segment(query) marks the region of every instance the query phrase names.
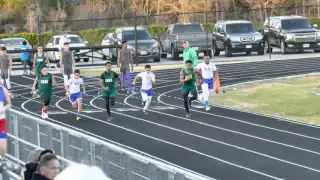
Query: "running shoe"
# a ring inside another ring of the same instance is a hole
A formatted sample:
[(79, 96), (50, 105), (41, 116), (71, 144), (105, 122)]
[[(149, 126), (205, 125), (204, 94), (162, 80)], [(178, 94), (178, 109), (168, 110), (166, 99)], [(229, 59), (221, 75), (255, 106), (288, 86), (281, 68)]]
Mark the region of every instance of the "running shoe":
[(187, 118), (191, 117), (191, 115), (192, 114), (188, 113), (186, 115)]
[(77, 120), (81, 120), (81, 117), (79, 116), (77, 116)]
[(110, 121), (114, 118), (111, 116), (110, 116), (108, 117), (108, 121)]
[(143, 113), (146, 114), (147, 114), (149, 113), (145, 110), (147, 109), (143, 109)]
[(208, 105), (206, 108), (206, 111), (210, 111), (210, 107)]

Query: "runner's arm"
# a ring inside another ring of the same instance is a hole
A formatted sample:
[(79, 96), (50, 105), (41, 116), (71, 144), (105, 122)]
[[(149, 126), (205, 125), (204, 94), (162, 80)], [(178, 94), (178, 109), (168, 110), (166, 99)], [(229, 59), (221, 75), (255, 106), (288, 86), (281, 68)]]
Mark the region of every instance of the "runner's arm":
[(34, 69), (35, 69), (36, 61), (36, 52), (34, 55), (33, 68)]
[(153, 73), (151, 76), (152, 83), (155, 84), (155, 75)]
[[(50, 62), (48, 57), (47, 53), (43, 53), (45, 54), (46, 62), (48, 65), (49, 66), (49, 70), (51, 70)], [(35, 60), (34, 63), (35, 65)]]
[(100, 85), (102, 89), (106, 88), (104, 86), (104, 81), (105, 81), (104, 77), (104, 73), (102, 73), (100, 77)]
[(117, 78), (119, 82), (119, 83), (120, 88), (119, 86), (120, 90), (122, 86), (122, 82), (120, 77), (116, 72), (115, 74), (116, 79)]
[(63, 65), (63, 59), (62, 52), (59, 53), (60, 59), (60, 69), (62, 69)]
[(52, 82), (53, 86), (56, 86), (56, 83), (54, 75), (52, 73)]
[(183, 83), (191, 79), (185, 79), (182, 71), (180, 73), (180, 82)]
[(86, 94), (86, 90), (85, 85), (82, 79), (82, 82), (83, 94)]
[(198, 56), (195, 50), (192, 48), (192, 53), (193, 63), (193, 67), (196, 67), (198, 64)]
[(6, 104), (4, 107), (4, 111), (7, 111), (11, 109), (12, 103), (11, 105), (11, 100), (8, 90), (5, 88), (3, 88), (4, 96), (5, 96)]
[(38, 80), (38, 77), (36, 77), (33, 84), (33, 90), (35, 90), (35, 87)]
[(138, 77), (141, 77), (141, 73), (139, 73), (139, 75), (138, 73), (134, 79), (132, 84), (133, 84), (134, 87), (136, 82), (136, 81)]

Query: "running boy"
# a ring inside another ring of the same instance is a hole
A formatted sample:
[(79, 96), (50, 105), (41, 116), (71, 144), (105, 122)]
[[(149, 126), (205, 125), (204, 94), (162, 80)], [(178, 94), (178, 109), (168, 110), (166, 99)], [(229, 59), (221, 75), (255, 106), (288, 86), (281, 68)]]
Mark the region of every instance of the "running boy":
[[(67, 43), (64, 43), (64, 49), (61, 53), (60, 64), (60, 69), (62, 74), (63, 72), (64, 79), (64, 83), (66, 90), (67, 91), (67, 85), (68, 81), (71, 77), (73, 72), (73, 69), (76, 67), (75, 64), (73, 53), (73, 52), (69, 50), (69, 43), (65, 42)], [(67, 96), (67, 92), (66, 92), (66, 93)]]
[(10, 76), (12, 72), (12, 60), (10, 56), (6, 54), (6, 47), (2, 47), (0, 52), (0, 56), (1, 72), (1, 82), (4, 86), (4, 87), (8, 89), (10, 97), (13, 98), (13, 97), (10, 91), (11, 87), (10, 78)]
[(204, 100), (204, 105), (206, 109), (206, 111), (209, 111), (210, 109), (208, 102), (209, 97), (213, 95), (213, 90), (215, 79), (217, 76), (217, 69), (215, 65), (209, 61), (209, 57), (207, 56), (204, 57), (204, 62), (200, 64), (196, 67), (196, 71), (201, 71), (202, 79), (202, 83), (201, 88), (202, 86), (202, 92)]
[(136, 79), (139, 77), (143, 78), (142, 79), (141, 93), (142, 99), (144, 105), (143, 112), (146, 114), (148, 114), (147, 111), (146, 111), (149, 106), (151, 102), (152, 96), (152, 84), (155, 83), (155, 77), (154, 73), (151, 72), (151, 66), (149, 65), (145, 65), (145, 72), (142, 72), (138, 74), (135, 78), (133, 82), (134, 87), (135, 85)]
[[(196, 78), (195, 76), (194, 69), (190, 66), (192, 66), (192, 61), (187, 59), (185, 69), (184, 67), (180, 73), (180, 82), (184, 85), (182, 85), (181, 89), (183, 96), (185, 109), (187, 114), (186, 117), (190, 117), (191, 115), (189, 111), (189, 105), (191, 108), (191, 103), (192, 101), (197, 99), (197, 92), (195, 82)], [(188, 98), (188, 94), (191, 93), (192, 97)]]
[(44, 102), (44, 106), (42, 110), (42, 118), (44, 119), (48, 119), (48, 107), (50, 103), (52, 96), (52, 87), (56, 85), (55, 78), (54, 80), (54, 75), (48, 72), (48, 68), (45, 66), (43, 66), (41, 71), (42, 73), (37, 77), (36, 78), (33, 85), (33, 92), (35, 89), (36, 84), (39, 80), (39, 93)]
[[(49, 70), (51, 70), (49, 59), (46, 53), (43, 52), (43, 48), (42, 45), (39, 45), (38, 48), (38, 52), (34, 54), (33, 68), (35, 73), (35, 76), (38, 77), (40, 76), (42, 72), (41, 73), (42, 67), (46, 66), (47, 63), (49, 67)], [(35, 91), (33, 91), (33, 95), (37, 95), (36, 94), (38, 90), (38, 81), (35, 87)]]
[(11, 101), (10, 96), (8, 90), (4, 87), (2, 83), (0, 83), (0, 154), (2, 158), (4, 158), (6, 154), (7, 146), (7, 131), (6, 112), (7, 111), (11, 109)]
[(67, 86), (68, 90), (68, 94), (70, 94), (70, 101), (72, 104), (73, 108), (76, 108), (78, 104), (78, 107), (77, 120), (81, 120), (80, 114), (82, 111), (82, 96), (80, 88), (81, 85), (83, 88), (83, 94), (85, 94), (85, 88), (84, 83), (82, 78), (80, 78), (80, 70), (75, 70), (74, 73), (74, 77), (69, 80)]
[(100, 85), (102, 89), (102, 97), (105, 99), (106, 107), (109, 117), (108, 116), (108, 121), (111, 121), (112, 119), (111, 113), (110, 110), (110, 105), (108, 104), (111, 104), (111, 106), (114, 106), (115, 102), (116, 92), (116, 79), (118, 79), (120, 87), (119, 87), (121, 91), (121, 80), (118, 74), (115, 72), (111, 70), (111, 62), (109, 61), (107, 61), (105, 65), (106, 69), (106, 71), (101, 74), (100, 81)]

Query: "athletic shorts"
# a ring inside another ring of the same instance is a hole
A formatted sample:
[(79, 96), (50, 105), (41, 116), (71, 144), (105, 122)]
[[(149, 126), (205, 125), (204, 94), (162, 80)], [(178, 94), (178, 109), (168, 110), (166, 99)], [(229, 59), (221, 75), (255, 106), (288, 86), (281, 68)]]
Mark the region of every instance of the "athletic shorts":
[(152, 89), (146, 90), (141, 89), (141, 93), (146, 94), (148, 95), (146, 96), (152, 96)]
[(102, 91), (102, 96), (109, 97), (115, 97), (116, 95), (116, 91), (104, 91), (103, 93)]
[(181, 88), (182, 94), (188, 94), (195, 91), (196, 93), (197, 91), (195, 84), (194, 86), (182, 86)]
[(9, 79), (9, 70), (5, 71), (2, 72), (1, 70), (1, 79)]
[(43, 94), (42, 93), (41, 98), (43, 101), (48, 101), (49, 105), (51, 101), (51, 95)]
[(82, 96), (81, 92), (79, 92), (77, 93), (71, 94), (70, 97), (70, 101), (72, 104), (77, 103), (75, 102), (79, 99), (82, 100)]
[(4, 119), (0, 119), (0, 139), (7, 139), (7, 129), (6, 118), (2, 118)]
[(215, 82), (214, 78), (210, 79), (203, 79), (203, 84), (208, 84), (208, 89), (211, 90), (213, 89), (214, 85), (214, 80)]

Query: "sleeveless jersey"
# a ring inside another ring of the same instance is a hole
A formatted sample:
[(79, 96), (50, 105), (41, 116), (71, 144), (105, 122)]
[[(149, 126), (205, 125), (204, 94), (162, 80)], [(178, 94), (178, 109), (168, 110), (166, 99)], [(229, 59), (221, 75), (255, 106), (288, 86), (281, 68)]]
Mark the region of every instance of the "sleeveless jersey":
[(185, 69), (181, 70), (183, 71), (183, 75), (185, 79), (187, 76), (191, 76), (192, 77), (189, 81), (185, 81), (183, 85), (185, 87), (191, 87), (195, 86), (195, 74), (193, 70), (193, 67), (192, 69), (191, 67), (190, 72), (186, 72), (186, 71)]
[(45, 61), (45, 57), (43, 52), (42, 55), (43, 56), (39, 56), (37, 52), (36, 54), (36, 75), (40, 75), (41, 73), (41, 71), (42, 67), (46, 64)]
[(108, 74), (105, 72), (103, 73), (104, 81), (104, 87), (109, 87), (109, 91), (105, 91), (105, 90), (102, 91), (102, 95), (107, 95), (109, 93), (116, 92), (116, 86), (115, 81), (116, 83), (117, 74), (115, 72), (111, 71), (110, 74)]
[(46, 95), (51, 96), (52, 94), (52, 76), (49, 72), (47, 76), (43, 76), (41, 73), (39, 76), (39, 89), (40, 95)]
[[(6, 99), (5, 101), (5, 99), (4, 90), (3, 92), (3, 87), (0, 87), (0, 110), (3, 111), (4, 111), (4, 107)], [(6, 118), (5, 113), (1, 114), (0, 115), (0, 120), (5, 119)]]

